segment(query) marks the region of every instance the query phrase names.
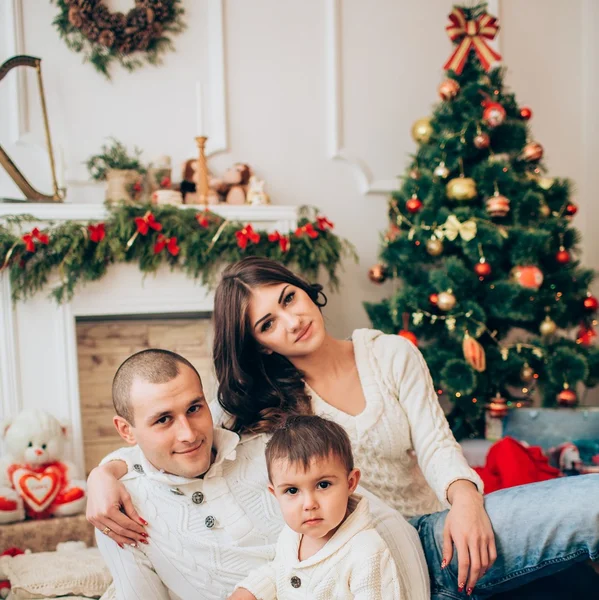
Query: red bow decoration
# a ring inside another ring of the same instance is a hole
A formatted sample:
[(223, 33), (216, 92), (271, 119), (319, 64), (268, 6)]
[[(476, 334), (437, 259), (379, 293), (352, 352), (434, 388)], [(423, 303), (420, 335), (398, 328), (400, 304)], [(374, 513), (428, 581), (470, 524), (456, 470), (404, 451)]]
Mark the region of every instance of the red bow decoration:
[(210, 224), (209, 218), (208, 217), (205, 210), (204, 212), (197, 213), (195, 218), (199, 226), (203, 228), (208, 228)]
[(156, 242), (154, 246), (154, 254), (158, 254), (166, 247), (168, 252), (173, 256), (177, 256), (181, 250), (177, 244), (177, 238), (175, 237), (168, 238), (162, 234), (159, 234)]
[(295, 234), (298, 238), (305, 234), (309, 236), (310, 238), (314, 239), (318, 237), (318, 232), (314, 228), (314, 227), (311, 223), (307, 223), (307, 224), (303, 226), (296, 229)]
[(35, 252), (36, 249), (34, 241), (36, 240), (43, 244), (47, 245), (49, 243), (49, 239), (48, 235), (40, 232), (38, 228), (34, 228), (31, 232), (23, 235), (22, 238), (26, 245), (26, 252)]
[(135, 222), (137, 227), (137, 231), (142, 235), (146, 235), (150, 228), (156, 231), (162, 230), (162, 225), (157, 221), (152, 213), (149, 211), (142, 217), (136, 217)]
[(93, 242), (98, 243), (102, 241), (105, 237), (106, 233), (105, 228), (105, 223), (100, 223), (97, 225), (89, 224), (87, 228), (90, 235), (90, 240)]
[(278, 231), (276, 231), (268, 235), (269, 242), (278, 242), (282, 252), (288, 252), (290, 245), (290, 241), (288, 237), (281, 235)]
[(245, 249), (249, 241), (254, 243), (258, 243), (260, 239), (260, 235), (254, 231), (252, 226), (249, 224), (243, 228), (234, 233), (237, 239), (238, 246), (242, 249)]
[(450, 23), (446, 28), (448, 35), (453, 42), (459, 41), (457, 47), (444, 66), (444, 70), (452, 70), (457, 74), (461, 74), (470, 51), (474, 49), (484, 69), (488, 71), (493, 61), (501, 60), (501, 55), (489, 46), (486, 40), (493, 40), (499, 29), (496, 18), (486, 13), (481, 14), (476, 20), (466, 20), (464, 10), (455, 7), (449, 15)]
[(330, 220), (323, 216), (318, 216), (316, 217), (317, 221), (317, 225), (320, 230), (324, 231), (327, 229), (333, 229), (334, 225)]

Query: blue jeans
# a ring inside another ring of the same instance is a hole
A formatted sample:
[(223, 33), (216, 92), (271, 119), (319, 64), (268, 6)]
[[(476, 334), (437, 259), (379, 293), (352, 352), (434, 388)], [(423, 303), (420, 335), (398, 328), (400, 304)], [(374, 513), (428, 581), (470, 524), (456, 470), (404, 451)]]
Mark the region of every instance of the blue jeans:
[[(551, 575), (589, 558), (595, 560), (599, 558), (599, 473), (558, 479), (502, 490), (485, 496), (485, 507), (494, 529), (498, 558), (476, 585), (472, 598), (485, 598), (517, 588), (539, 578)], [(418, 531), (427, 561), (431, 580), (431, 598), (435, 600), (464, 599), (467, 592), (458, 593), (458, 568), (455, 547), (452, 561), (445, 569), (441, 569), (444, 525), (448, 510), (415, 518), (410, 521)]]

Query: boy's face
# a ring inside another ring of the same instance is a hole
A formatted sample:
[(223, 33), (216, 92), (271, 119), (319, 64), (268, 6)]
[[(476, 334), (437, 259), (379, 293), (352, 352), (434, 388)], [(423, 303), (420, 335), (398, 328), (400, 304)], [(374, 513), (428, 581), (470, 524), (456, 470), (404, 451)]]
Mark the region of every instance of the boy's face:
[(274, 461), (271, 466), (272, 481), (268, 488), (278, 500), (284, 520), (291, 529), (310, 538), (330, 538), (346, 516), (348, 499), (357, 487), (360, 477), (360, 471), (355, 469), (348, 473), (343, 463), (338, 457), (331, 455), (327, 459), (314, 458), (305, 472), (302, 464), (290, 463), (285, 460)]
[(208, 471), (212, 460), (213, 422), (209, 408), (204, 397), (201, 381), (196, 373), (186, 365), (180, 365), (180, 373), (169, 382), (157, 384), (148, 382), (142, 379), (135, 379), (130, 390), (130, 400), (134, 418), (134, 426), (118, 415), (114, 418), (115, 426), (123, 438), (130, 443), (137, 443), (150, 463), (155, 467), (172, 474), (190, 478), (198, 477)]

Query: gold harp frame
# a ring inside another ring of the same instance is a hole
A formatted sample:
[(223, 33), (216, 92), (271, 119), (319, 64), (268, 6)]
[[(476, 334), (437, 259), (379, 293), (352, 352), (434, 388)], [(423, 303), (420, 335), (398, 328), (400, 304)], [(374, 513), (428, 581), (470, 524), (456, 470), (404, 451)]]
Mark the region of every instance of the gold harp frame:
[(45, 194), (35, 189), (21, 172), (0, 144), (0, 164), (6, 171), (25, 196), (28, 201), (39, 202), (61, 202), (64, 198), (64, 189), (59, 189), (57, 181), (55, 164), (44, 92), (41, 70), (41, 58), (24, 55), (17, 55), (6, 60), (0, 67), (0, 81), (14, 68), (23, 66), (36, 69), (47, 147), (50, 162), (53, 190), (53, 194)]

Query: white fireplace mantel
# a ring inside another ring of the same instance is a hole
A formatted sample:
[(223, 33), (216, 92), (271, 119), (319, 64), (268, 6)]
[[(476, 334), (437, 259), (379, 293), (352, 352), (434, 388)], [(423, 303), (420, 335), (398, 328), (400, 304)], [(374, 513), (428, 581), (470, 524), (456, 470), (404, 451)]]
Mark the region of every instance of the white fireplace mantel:
[[(65, 422), (72, 431), (68, 458), (83, 472), (84, 464), (79, 393), (75, 321), (79, 317), (126, 315), (212, 313), (213, 292), (179, 271), (164, 266), (154, 275), (143, 275), (135, 264), (112, 265), (103, 279), (77, 287), (73, 301), (59, 305), (44, 290), (28, 300), (12, 304), (8, 273), (0, 273), (0, 419), (12, 417), (24, 408), (47, 410)], [(232, 221), (250, 223), (256, 228), (284, 232), (293, 231), (297, 226), (298, 208), (293, 206), (251, 206), (213, 205), (210, 210)], [(68, 204), (0, 203), (0, 215), (30, 214), (41, 222), (73, 220), (82, 221), (101, 221), (109, 215), (102, 205)]]

